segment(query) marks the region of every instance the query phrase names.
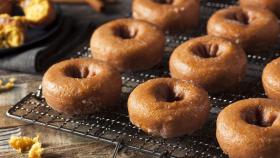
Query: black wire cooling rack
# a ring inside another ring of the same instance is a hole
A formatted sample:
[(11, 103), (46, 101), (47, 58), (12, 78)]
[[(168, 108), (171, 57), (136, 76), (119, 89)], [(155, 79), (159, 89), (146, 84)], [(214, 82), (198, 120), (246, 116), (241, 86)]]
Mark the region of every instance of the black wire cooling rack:
[[(205, 28), (207, 20), (212, 13), (217, 9), (226, 7), (235, 3), (235, 1), (223, 1), (223, 3), (218, 3), (213, 0), (203, 0), (201, 9), (202, 13), (201, 24), (199, 28), (185, 35), (171, 36), (167, 34), (167, 42), (166, 51), (163, 62), (150, 70), (136, 73), (126, 73), (122, 75), (123, 86), (122, 89), (122, 99), (115, 110), (107, 111), (87, 116), (70, 116), (56, 112), (49, 107), (46, 103), (40, 89), (28, 95), (8, 111), (7, 115), (14, 118), (28, 122), (72, 133), (110, 143), (116, 144), (116, 153), (121, 145), (125, 147), (156, 156), (177, 157), (197, 157), (201, 158), (208, 157), (226, 157), (217, 144), (215, 134), (215, 125), (217, 115), (222, 108), (233, 102), (242, 99), (253, 97), (265, 97), (260, 80), (262, 70), (266, 63), (279, 56), (275, 51), (280, 50), (280, 41), (269, 51), (262, 56), (252, 55), (248, 51), (248, 69), (247, 74), (244, 80), (236, 90), (228, 93), (210, 94), (212, 106), (210, 117), (208, 121), (203, 128), (199, 130), (190, 136), (186, 136), (170, 139), (164, 139), (147, 135), (139, 129), (130, 123), (127, 113), (126, 104), (127, 98), (130, 92), (139, 84), (149, 79), (164, 76), (169, 76), (168, 66), (167, 62), (170, 54), (176, 46), (190, 38), (205, 34)], [(74, 57), (90, 57), (90, 49), (86, 46), (72, 56)]]

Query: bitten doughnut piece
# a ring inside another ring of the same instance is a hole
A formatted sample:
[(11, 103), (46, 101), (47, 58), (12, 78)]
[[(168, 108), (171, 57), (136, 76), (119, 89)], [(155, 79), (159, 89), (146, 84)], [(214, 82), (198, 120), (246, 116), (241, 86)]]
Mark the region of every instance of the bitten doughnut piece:
[(255, 99), (248, 99), (239, 101), (232, 104), (228, 106), (223, 110), (220, 113), (217, 119), (217, 125), (216, 134), (218, 142), (223, 151), (231, 158), (280, 158), (280, 152), (279, 148), (280, 144), (280, 102), (272, 99), (257, 98)]
[(278, 35), (280, 30), (277, 17), (271, 12), (269, 10), (257, 8), (243, 8), (236, 6), (231, 7), (219, 10), (212, 15), (209, 20), (207, 26), (207, 30), (208, 34), (216, 36), (223, 37), (241, 45), (247, 52), (254, 53), (258, 54), (267, 49), (271, 46), (277, 41)]
[(43, 78), (42, 87), (43, 94), (45, 98), (48, 105), (59, 112), (70, 114), (91, 114), (95, 112), (106, 109), (110, 109), (113, 105), (117, 105), (120, 98), (121, 88), (122, 81), (119, 72), (107, 64), (103, 62), (97, 60), (91, 59), (72, 59), (70, 60), (66, 60), (54, 65), (48, 69)]
[(105, 61), (122, 72), (127, 71), (134, 71), (145, 70), (151, 68), (156, 65), (159, 64), (162, 59), (164, 51), (165, 41), (165, 37), (163, 33), (154, 25), (144, 21), (131, 19), (119, 19), (107, 23), (99, 27), (92, 35), (90, 44), (93, 58), (100, 60)]
[(133, 0), (132, 6), (132, 10), (133, 18), (148, 21), (158, 26), (165, 31), (169, 31), (175, 33), (185, 32), (191, 29), (195, 28), (199, 25), (200, 13), (200, 0)]
[(196, 38), (192, 39), (182, 44), (175, 49), (170, 58), (169, 63), (169, 67), (171, 75), (174, 78), (192, 81), (206, 89), (207, 91), (214, 92), (218, 92), (235, 89), (245, 75), (247, 66), (247, 59), (244, 51), (241, 47), (234, 43), (230, 41), (220, 37), (208, 36), (203, 36)]
[(22, 17), (12, 17), (7, 14), (0, 14), (0, 48), (9, 48), (21, 46), (24, 43), (26, 35), (25, 29), (26, 27), (24, 23), (24, 21)]
[(56, 16), (56, 11), (55, 13), (54, 5), (48, 0), (19, 0), (19, 5), (22, 9), (24, 13), (24, 16), (27, 22), (32, 26), (36, 26), (43, 27), (49, 25), (55, 20)]
[(128, 101), (128, 109), (130, 121), (135, 125), (140, 128), (144, 131), (150, 134), (163, 137), (164, 138), (168, 138), (180, 136), (187, 134), (191, 134), (195, 131), (202, 127), (208, 118), (210, 110), (210, 103), (208, 97), (208, 93), (204, 90), (202, 88), (198, 87), (191, 83), (180, 80), (169, 78), (156, 78), (148, 81), (137, 86), (130, 95)]

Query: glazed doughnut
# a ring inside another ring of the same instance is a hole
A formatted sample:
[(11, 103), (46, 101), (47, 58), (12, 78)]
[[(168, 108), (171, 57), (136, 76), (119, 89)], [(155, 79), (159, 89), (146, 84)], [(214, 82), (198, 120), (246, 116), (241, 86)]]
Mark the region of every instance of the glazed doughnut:
[(74, 59), (70, 60), (66, 60), (52, 66), (45, 74), (43, 78), (42, 85), (43, 96), (44, 96), (48, 105), (59, 112), (70, 114), (90, 114), (110, 107), (117, 104), (119, 100), (121, 91), (121, 78), (119, 72), (107, 64), (103, 62), (97, 60), (91, 59)]
[(6, 14), (4, 13), (9, 14), (12, 12), (12, 2), (9, 1), (11, 0), (0, 0), (0, 14)]
[(223, 110), (220, 113), (217, 119), (217, 124), (216, 135), (218, 142), (224, 153), (228, 154), (230, 158), (280, 158), (280, 152), (279, 148), (280, 144), (280, 103), (274, 100), (261, 98), (256, 99), (248, 99), (236, 102), (228, 106)]
[(190, 80), (199, 85), (200, 85), (208, 91), (213, 92), (218, 92), (232, 89), (242, 80), (244, 76), (246, 71), (247, 59), (245, 53), (242, 48), (230, 41), (220, 37), (208, 36), (204, 36), (192, 39), (182, 44), (174, 50), (170, 58), (169, 63), (169, 67), (171, 75), (174, 78), (186, 80)]
[(109, 63), (120, 71), (135, 71), (148, 69), (158, 64), (161, 60), (164, 52), (165, 38), (164, 34), (155, 26), (149, 23), (140, 20), (126, 19), (118, 19), (105, 24), (100, 27), (93, 33), (90, 44), (91, 49), (93, 58), (108, 62)]
[(210, 18), (207, 25), (207, 31), (209, 35), (211, 35), (223, 37), (233, 41), (240, 45), (247, 51), (251, 51), (257, 53), (259, 53), (264, 50), (267, 49), (276, 42), (280, 30), (277, 17), (273, 13), (268, 10), (264, 9), (248, 8), (242, 8), (237, 6), (233, 6), (225, 9), (222, 9), (213, 14)]
[(272, 61), (268, 64), (266, 66), (263, 71), (262, 80), (263, 85), (266, 95), (270, 98), (276, 99), (280, 100), (280, 58), (278, 58)]
[(132, 6), (132, 10), (133, 18), (148, 21), (160, 27), (163, 31), (178, 32), (185, 32), (190, 29), (196, 28), (199, 24), (200, 14), (200, 0), (133, 0)]
[(56, 13), (54, 7), (54, 5), (48, 0), (19, 0), (19, 5), (22, 9), (24, 13), (24, 16), (28, 23), (32, 26), (42, 27), (46, 26), (50, 24), (54, 21), (56, 17)]
[(208, 97), (208, 93), (204, 90), (198, 87), (191, 83), (180, 80), (169, 78), (156, 78), (158, 79), (153, 79), (141, 84), (135, 88), (128, 98), (128, 110), (130, 121), (135, 125), (140, 128), (144, 131), (150, 134), (167, 138), (175, 137), (187, 134), (191, 134), (198, 129), (201, 128), (208, 118), (210, 110), (210, 103)]
[(0, 48), (8, 48), (17, 47), (23, 44), (26, 36), (24, 20), (20, 17), (12, 17), (7, 14), (0, 14)]
[(259, 8), (268, 9), (275, 13), (278, 17), (279, 19), (280, 17), (280, 1), (278, 0), (239, 0), (241, 6), (244, 7), (252, 7)]

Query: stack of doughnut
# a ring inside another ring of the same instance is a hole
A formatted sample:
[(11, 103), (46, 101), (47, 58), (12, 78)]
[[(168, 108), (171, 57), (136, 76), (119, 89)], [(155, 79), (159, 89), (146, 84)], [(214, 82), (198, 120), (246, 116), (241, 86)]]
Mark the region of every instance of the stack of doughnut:
[[(277, 18), (268, 8), (277, 14), (278, 10), (273, 7), (278, 5), (277, 1), (268, 1), (262, 0), (260, 4), (270, 4), (259, 7), (245, 5), (254, 2), (253, 0), (240, 0), (242, 7), (234, 6), (216, 11), (209, 20), (207, 26), (208, 35), (194, 38), (183, 43), (176, 48), (171, 55), (169, 62), (169, 66), (171, 78), (158, 78), (149, 80), (137, 86), (130, 94), (127, 103), (130, 122), (151, 135), (167, 138), (189, 135), (201, 128), (208, 118), (211, 107), (208, 94), (235, 90), (246, 74), (247, 64), (246, 52), (253, 50), (256, 51), (268, 48), (275, 43), (280, 30)], [(118, 19), (107, 23), (101, 26), (93, 33), (90, 43), (93, 58), (83, 59), (75, 59), (64, 61), (53, 66), (45, 73), (43, 80), (43, 93), (48, 104), (54, 109), (60, 112), (70, 114), (90, 114), (111, 108), (120, 99), (121, 87), (121, 80), (120, 73), (134, 72), (150, 69), (159, 64), (164, 54), (165, 38), (163, 31), (175, 31), (183, 32), (197, 25), (199, 20), (199, 0), (133, 0), (133, 19)], [(270, 99), (259, 98), (242, 100), (228, 106), (221, 111), (217, 119), (217, 127), (216, 134), (218, 142), (224, 152), (234, 158), (260, 157), (269, 158), (280, 158), (280, 102), (275, 99), (280, 100), (280, 58), (268, 64), (264, 69), (262, 79), (265, 92)]]
[[(26, 27), (37, 27), (41, 28), (50, 25), (55, 19), (56, 15), (53, 4), (48, 0), (20, 0), (16, 1), (8, 0), (0, 0), (0, 48), (6, 48), (17, 47), (23, 44), (25, 40), (26, 32)], [(24, 15), (22, 16), (13, 16), (12, 13), (16, 5), (23, 11)]]

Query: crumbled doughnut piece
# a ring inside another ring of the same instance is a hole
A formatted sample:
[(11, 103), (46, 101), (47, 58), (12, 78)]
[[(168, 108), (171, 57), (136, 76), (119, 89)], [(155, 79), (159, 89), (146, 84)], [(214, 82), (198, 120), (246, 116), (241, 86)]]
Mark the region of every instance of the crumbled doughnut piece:
[(28, 158), (41, 158), (41, 156), (43, 152), (44, 148), (43, 150), (42, 146), (40, 142), (36, 142), (36, 143), (32, 145), (31, 149), (30, 149), (28, 154)]
[(7, 14), (0, 14), (0, 48), (6, 48), (17, 47), (23, 45), (25, 38), (25, 28), (24, 19), (21, 17), (15, 16), (13, 17)]
[(14, 88), (15, 82), (16, 82), (16, 78), (10, 78), (8, 82), (6, 83), (5, 84), (3, 80), (0, 80), (0, 92), (3, 92), (11, 89)]
[[(27, 137), (23, 137), (11, 136), (10, 140), (9, 141), (9, 145), (20, 153), (25, 152), (29, 150), (30, 150), (33, 145), (34, 144), (39, 142), (39, 135), (36, 136), (36, 137), (32, 139), (33, 138)], [(33, 150), (35, 150), (34, 148)]]

